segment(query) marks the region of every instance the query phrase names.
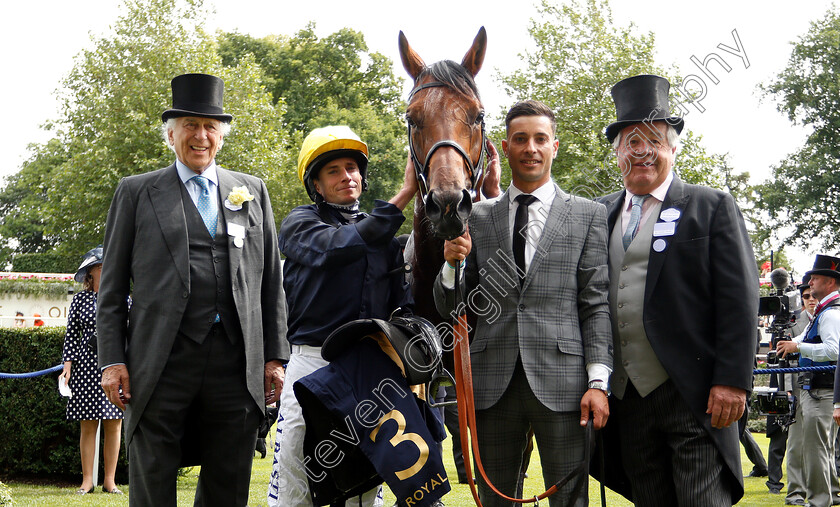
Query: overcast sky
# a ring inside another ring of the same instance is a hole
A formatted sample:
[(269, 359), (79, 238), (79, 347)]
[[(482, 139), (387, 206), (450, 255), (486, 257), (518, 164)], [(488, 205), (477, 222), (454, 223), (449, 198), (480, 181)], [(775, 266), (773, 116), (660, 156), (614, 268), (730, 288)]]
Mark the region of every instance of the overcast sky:
[[(687, 127), (702, 135), (706, 146), (715, 153), (729, 153), (734, 169), (751, 173), (753, 183), (770, 177), (770, 167), (803, 143), (805, 133), (775, 110), (775, 104), (759, 95), (756, 86), (773, 78), (785, 65), (790, 55), (790, 43), (808, 31), (809, 23), (821, 17), (832, 6), (829, 1), (767, 2), (708, 0), (701, 2), (661, 2), (638, 0), (634, 2), (612, 1), (613, 19), (619, 26), (631, 21), (642, 30), (656, 33), (657, 61), (664, 66), (676, 63), (684, 76), (695, 75), (691, 89), (706, 88), (702, 112), (690, 106), (685, 119)], [(510, 100), (499, 92), (495, 77), (499, 68), (507, 72), (521, 66), (517, 55), (533, 45), (528, 32), (529, 20), (538, 16), (534, 4), (528, 0), (521, 2), (438, 0), (403, 2), (389, 0), (321, 1), (258, 0), (215, 0), (216, 14), (211, 17), (211, 29), (236, 30), (256, 36), (272, 34), (292, 35), (313, 20), (320, 36), (324, 36), (347, 26), (363, 32), (370, 49), (392, 58), (397, 76), (405, 76), (397, 50), (397, 37), (400, 29), (427, 63), (447, 58), (460, 61), (481, 25), (487, 28), (488, 46), (484, 67), (476, 79), (489, 114), (494, 115)], [(3, 48), (4, 77), (0, 83), (6, 120), (0, 124), (0, 137), (3, 157), (0, 163), (0, 177), (16, 172), (27, 155), (27, 143), (47, 141), (48, 137), (38, 126), (57, 116), (56, 87), (72, 67), (74, 56), (90, 45), (90, 35), (105, 35), (121, 10), (117, 0), (31, 0), (6, 4), (0, 24), (0, 43)], [(718, 83), (692, 63), (692, 57), (703, 61), (711, 53), (716, 53), (731, 70), (711, 61), (708, 66)], [(801, 274), (812, 265), (813, 250), (795, 255), (794, 268)], [(735, 30), (742, 48), (741, 57), (718, 47), (722, 44), (736, 50)], [(562, 110), (556, 113), (562, 123)], [(410, 87), (406, 76), (406, 93)]]

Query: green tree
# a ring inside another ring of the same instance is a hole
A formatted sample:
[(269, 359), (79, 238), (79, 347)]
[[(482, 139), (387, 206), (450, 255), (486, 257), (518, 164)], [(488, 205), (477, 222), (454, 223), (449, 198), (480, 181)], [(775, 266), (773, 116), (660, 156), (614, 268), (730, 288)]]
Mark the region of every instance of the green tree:
[(54, 139), (37, 148), (35, 155), (25, 162), (19, 172), (6, 178), (6, 187), (0, 193), (0, 249), (0, 266), (9, 265), (13, 253), (45, 253), (56, 245), (58, 239), (45, 233), (45, 220), (40, 211), (45, 207), (47, 190), (50, 183), (50, 176), (53, 168), (65, 162), (67, 158), (66, 149), (58, 140)]
[[(672, 83), (678, 80), (676, 68), (665, 69), (654, 61), (655, 41), (653, 33), (640, 34), (634, 24), (620, 26), (614, 23), (608, 0), (573, 1), (562, 4), (548, 0), (542, 0), (537, 17), (531, 20), (529, 29), (537, 49), (522, 56), (526, 67), (498, 77), (508, 93), (516, 101), (531, 98), (540, 100), (559, 113), (557, 135), (559, 142), (559, 154), (552, 167), (552, 175), (561, 187), (575, 194), (587, 196), (603, 195), (621, 188), (621, 182), (611, 147), (603, 134), (604, 128), (615, 119), (615, 108), (608, 90), (623, 78), (639, 74), (657, 74), (669, 77)], [(724, 182), (720, 170), (715, 164), (720, 160), (704, 148), (699, 137), (687, 129), (682, 134), (675, 169), (684, 181), (722, 188)], [(505, 133), (500, 130), (494, 132), (494, 139), (501, 139)]]
[[(401, 97), (401, 84), (394, 74), (392, 61), (379, 53), (370, 52), (362, 34), (347, 27), (320, 39), (315, 33), (315, 24), (311, 23), (292, 37), (277, 35), (259, 38), (237, 33), (220, 33), (218, 51), (225, 65), (235, 65), (250, 56), (256, 60), (264, 71), (262, 84), (271, 92), (273, 99), (286, 105), (283, 121), (285, 127), (291, 134), (287, 148), (292, 155), (285, 165), (278, 166), (278, 179), (283, 181), (291, 200), (274, 212), (280, 219), (294, 206), (310, 202), (297, 176), (297, 154), (304, 136), (315, 128), (333, 124), (349, 125), (370, 147), (370, 159), (368, 177), (369, 189), (362, 197), (362, 208), (370, 209), (374, 198), (389, 199), (399, 188), (402, 182), (406, 159), (405, 128), (402, 119), (404, 104)], [(403, 230), (411, 229), (408, 220)]]
[[(224, 67), (217, 53), (215, 40), (203, 30), (205, 8), (202, 0), (125, 0), (122, 14), (113, 26), (113, 33), (93, 40), (93, 47), (77, 55), (74, 67), (63, 81), (59, 93), (62, 106), (55, 140), (36, 150), (33, 161), (52, 165), (51, 169), (44, 169), (45, 198), (40, 209), (44, 235), (55, 240), (59, 252), (79, 253), (102, 241), (107, 212), (115, 188), (121, 177), (147, 172), (171, 164), (174, 157), (162, 140), (160, 113), (171, 104), (170, 79), (187, 71), (219, 75), (226, 83), (225, 110), (234, 115), (233, 128), (217, 158), (219, 165), (263, 177), (271, 189), (273, 205), (283, 207), (287, 194), (274, 169), (286, 162), (286, 135), (281, 126), (283, 103), (273, 103), (269, 94), (261, 87), (262, 72), (252, 57), (245, 58), (236, 66)], [(60, 144), (60, 160), (53, 156), (56, 142)], [(29, 186), (36, 195), (38, 187)]]
[(792, 123), (808, 127), (811, 131), (802, 147), (773, 167), (773, 176), (759, 186), (759, 207), (767, 213), (766, 236), (776, 236), (786, 244), (800, 245), (811, 244), (835, 250), (840, 244), (840, 173), (837, 169), (840, 158), (840, 82), (837, 77), (840, 73), (840, 15), (834, 6), (821, 19), (811, 23), (809, 30), (794, 43), (792, 53), (785, 69), (771, 81), (760, 87), (765, 95), (776, 100), (778, 110), (786, 115)]

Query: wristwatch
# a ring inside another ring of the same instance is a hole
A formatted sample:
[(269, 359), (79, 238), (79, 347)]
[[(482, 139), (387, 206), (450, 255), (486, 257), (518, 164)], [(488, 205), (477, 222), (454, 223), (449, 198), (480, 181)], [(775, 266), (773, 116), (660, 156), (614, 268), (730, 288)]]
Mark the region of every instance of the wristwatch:
[(588, 389), (595, 389), (602, 390), (608, 397), (610, 394), (609, 386), (606, 381), (600, 380), (593, 380), (588, 382)]

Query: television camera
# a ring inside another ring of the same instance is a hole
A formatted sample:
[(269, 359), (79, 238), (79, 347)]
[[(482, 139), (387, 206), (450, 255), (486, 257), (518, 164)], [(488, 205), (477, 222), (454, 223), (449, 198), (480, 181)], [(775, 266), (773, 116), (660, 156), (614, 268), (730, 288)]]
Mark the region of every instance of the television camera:
[[(789, 354), (783, 358), (776, 354), (775, 347), (778, 342), (792, 339), (791, 329), (795, 324), (796, 318), (802, 309), (802, 301), (798, 289), (790, 283), (790, 276), (784, 268), (779, 268), (772, 271), (770, 275), (771, 282), (774, 288), (768, 296), (760, 297), (758, 316), (773, 316), (772, 321), (765, 331), (771, 335), (770, 345), (771, 349), (767, 355), (766, 365), (768, 369), (797, 367), (799, 354)], [(777, 421), (781, 426), (786, 427), (795, 422), (794, 418), (796, 402), (795, 398), (787, 393), (784, 374), (778, 374), (778, 388), (755, 388), (753, 405), (761, 415), (772, 415), (777, 417)]]

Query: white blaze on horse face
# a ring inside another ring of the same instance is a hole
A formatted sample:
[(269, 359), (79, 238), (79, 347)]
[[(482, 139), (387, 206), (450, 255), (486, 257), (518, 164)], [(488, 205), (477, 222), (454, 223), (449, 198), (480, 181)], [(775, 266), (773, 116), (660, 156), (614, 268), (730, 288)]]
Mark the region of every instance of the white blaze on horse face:
[(518, 116), (509, 122), (507, 137), (502, 143), (502, 147), (511, 167), (513, 184), (523, 192), (530, 193), (549, 181), (551, 176), (551, 165), (557, 154), (559, 141), (555, 138), (550, 119), (545, 116)]

